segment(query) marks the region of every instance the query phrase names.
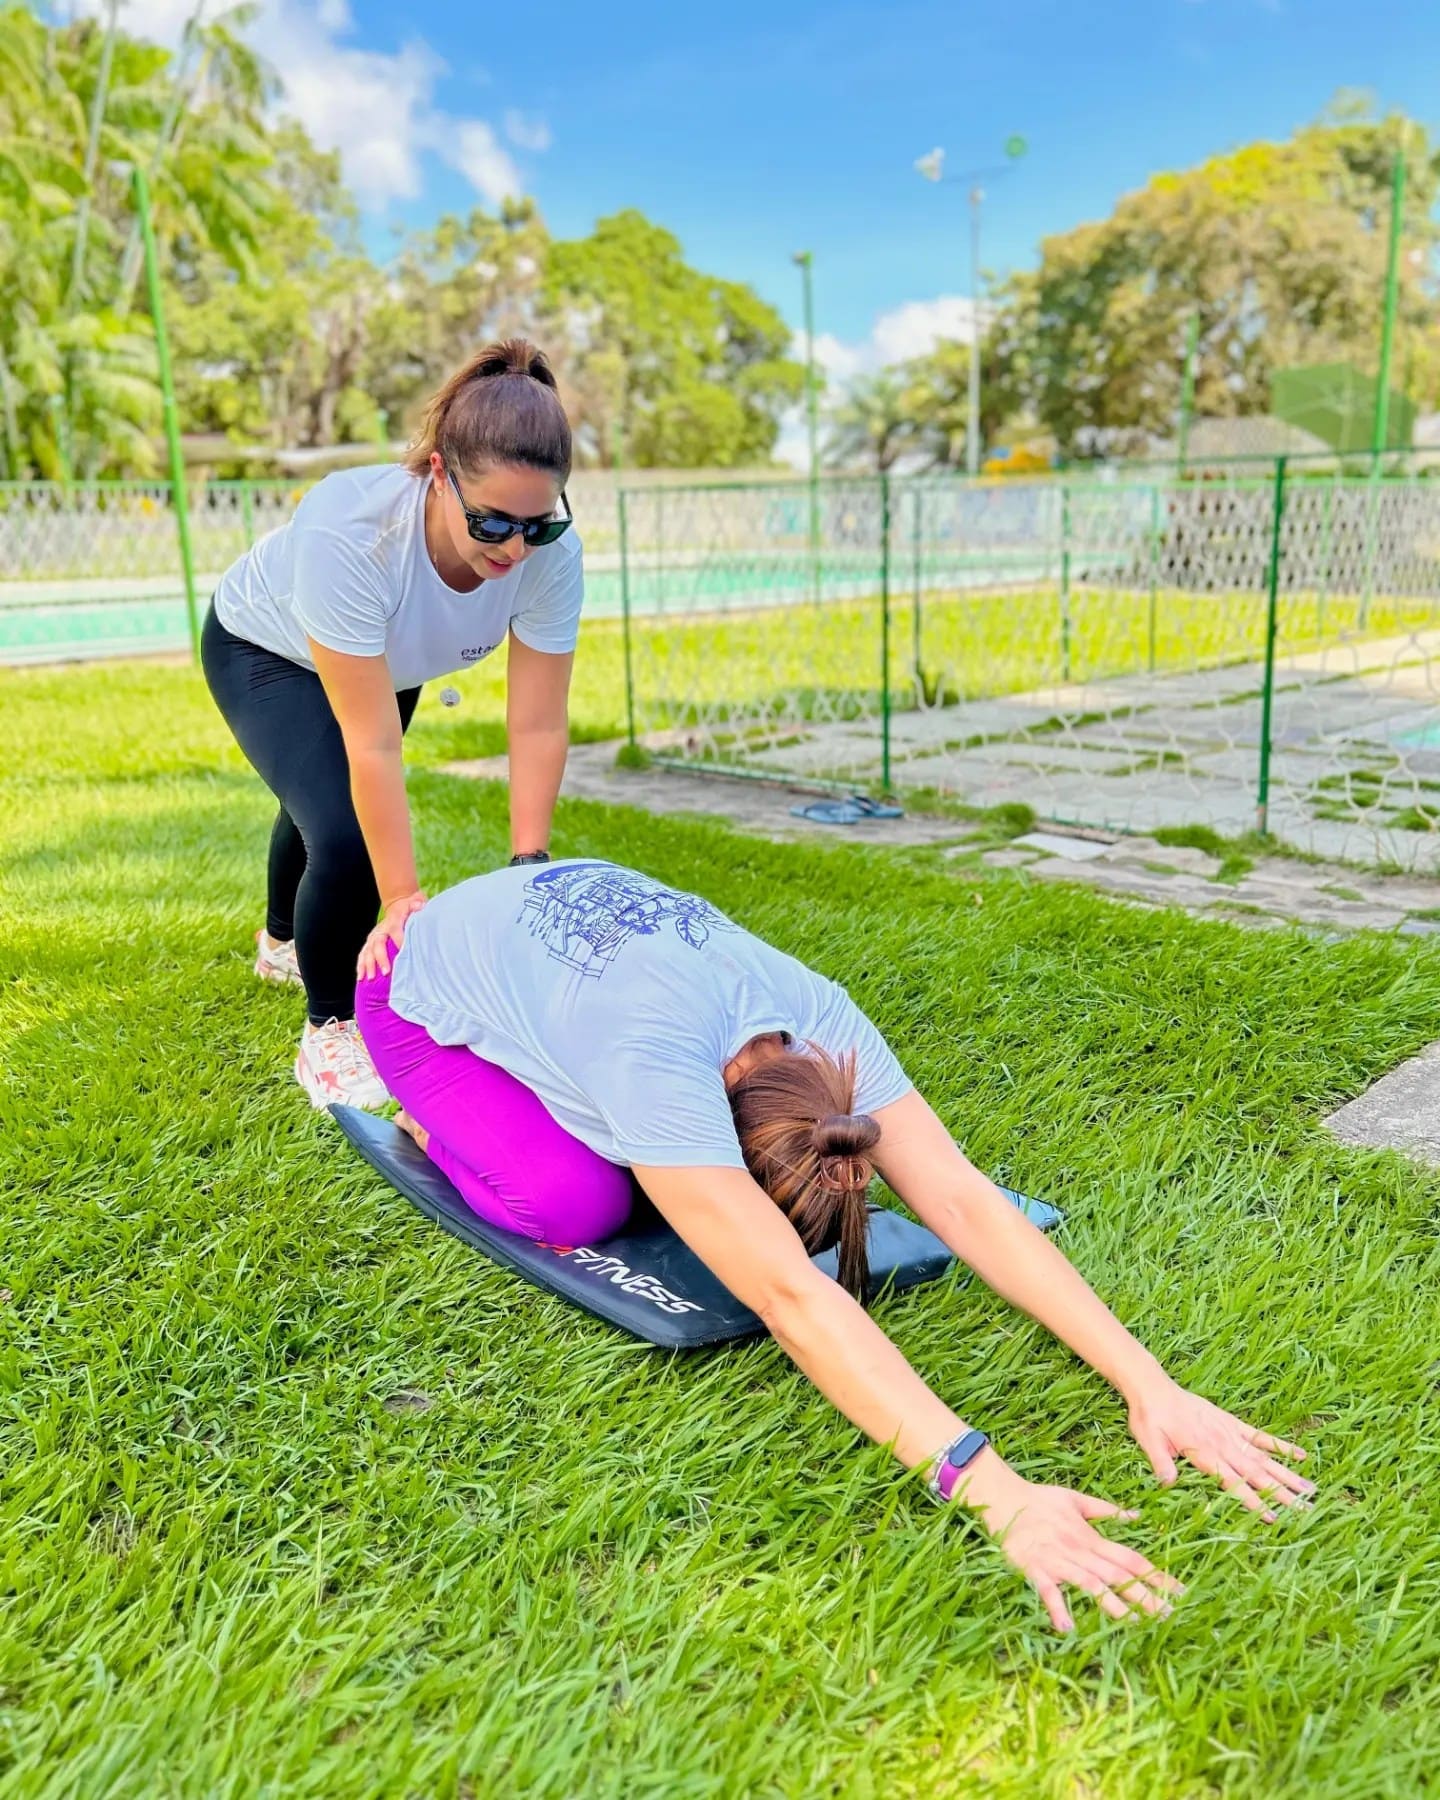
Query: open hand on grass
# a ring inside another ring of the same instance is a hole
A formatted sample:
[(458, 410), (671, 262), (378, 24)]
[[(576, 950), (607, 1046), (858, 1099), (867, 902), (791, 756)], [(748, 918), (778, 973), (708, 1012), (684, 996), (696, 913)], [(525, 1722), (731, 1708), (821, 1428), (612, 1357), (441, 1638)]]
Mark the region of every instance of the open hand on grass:
[(1177, 1458), (1184, 1458), (1203, 1472), (1218, 1479), (1227, 1492), (1272, 1523), (1277, 1516), (1272, 1506), (1305, 1504), (1315, 1491), (1314, 1483), (1276, 1459), (1280, 1456), (1303, 1461), (1304, 1449), (1265, 1433), (1166, 1377), (1160, 1377), (1130, 1399), (1129, 1425), (1135, 1439), (1149, 1459), (1159, 1483), (1169, 1487), (1177, 1478)]
[(377, 974), (389, 975), (391, 967), (390, 947), (397, 951), (402, 947), (406, 921), (426, 904), (427, 896), (420, 890), (391, 903), (380, 921), (368, 936), (358, 958), (357, 975), (359, 979), (371, 979)]
[(1057, 1631), (1069, 1633), (1075, 1624), (1061, 1589), (1067, 1585), (1089, 1594), (1109, 1617), (1119, 1619), (1136, 1612), (1161, 1615), (1170, 1611), (1166, 1595), (1184, 1593), (1181, 1584), (1129, 1547), (1111, 1542), (1095, 1529), (1093, 1521), (1112, 1518), (1133, 1519), (1139, 1515), (1102, 1499), (1062, 1487), (1034, 1484), (1019, 1476), (990, 1450), (977, 1457), (961, 1503), (978, 1514), (1006, 1557), (1034, 1587)]

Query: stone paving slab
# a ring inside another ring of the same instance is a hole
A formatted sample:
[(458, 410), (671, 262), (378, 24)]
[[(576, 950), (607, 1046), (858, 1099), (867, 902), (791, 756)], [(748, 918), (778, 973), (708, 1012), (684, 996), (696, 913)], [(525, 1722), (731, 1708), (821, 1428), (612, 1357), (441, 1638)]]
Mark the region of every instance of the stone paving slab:
[(1440, 1044), (1436, 1044), (1387, 1074), (1360, 1096), (1338, 1109), (1324, 1123), (1341, 1142), (1369, 1148), (1392, 1148), (1430, 1163), (1440, 1164)]
[(1035, 831), (1014, 839), (1014, 847), (1032, 850), (1076, 862), (1088, 861), (1105, 855), (1113, 847), (1110, 840), (1066, 835), (1041, 831)]
[[(1036, 860), (1036, 854), (1031, 851), (1007, 847), (1001, 847), (996, 849), (986, 851), (981, 854), (981, 862), (987, 866), (998, 868), (1010, 868), (1023, 867), (1033, 864)], [(963, 854), (963, 851), (951, 851), (950, 855)]]
[(1146, 837), (1130, 837), (1115, 842), (1105, 853), (1114, 863), (1157, 866), (1210, 879), (1217, 874), (1221, 866), (1220, 859), (1195, 847), (1166, 845)]

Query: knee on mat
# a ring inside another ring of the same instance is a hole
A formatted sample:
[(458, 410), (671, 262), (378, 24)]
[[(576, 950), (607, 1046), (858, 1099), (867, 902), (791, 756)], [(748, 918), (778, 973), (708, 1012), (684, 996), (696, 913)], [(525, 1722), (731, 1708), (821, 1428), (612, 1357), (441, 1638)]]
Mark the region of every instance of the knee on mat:
[(545, 1197), (533, 1205), (533, 1216), (536, 1222), (535, 1236), (543, 1242), (590, 1245), (613, 1236), (624, 1229), (632, 1210), (634, 1191), (628, 1170), (615, 1168), (614, 1179), (607, 1178), (596, 1183), (591, 1191), (577, 1195), (572, 1183), (564, 1193)]

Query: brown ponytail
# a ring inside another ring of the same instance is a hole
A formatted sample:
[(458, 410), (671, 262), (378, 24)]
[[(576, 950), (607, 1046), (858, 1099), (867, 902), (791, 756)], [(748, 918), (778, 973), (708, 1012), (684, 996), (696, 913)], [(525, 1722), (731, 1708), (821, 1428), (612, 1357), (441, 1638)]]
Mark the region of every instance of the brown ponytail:
[(478, 474), (489, 465), (518, 465), (552, 473), (562, 485), (569, 479), (573, 441), (554, 375), (543, 352), (524, 339), (516, 338), (487, 346), (451, 376), (428, 401), (421, 432), (406, 454), (405, 467), (418, 477), (429, 474), (431, 453), (437, 450), (457, 474)]
[(868, 1278), (866, 1193), (875, 1171), (868, 1154), (880, 1138), (880, 1127), (870, 1115), (854, 1113), (856, 1057), (853, 1051), (838, 1060), (816, 1046), (808, 1045), (757, 1064), (734, 1086), (729, 1096), (743, 1155), (750, 1172), (786, 1215), (811, 1255), (838, 1244), (838, 1280), (863, 1306)]

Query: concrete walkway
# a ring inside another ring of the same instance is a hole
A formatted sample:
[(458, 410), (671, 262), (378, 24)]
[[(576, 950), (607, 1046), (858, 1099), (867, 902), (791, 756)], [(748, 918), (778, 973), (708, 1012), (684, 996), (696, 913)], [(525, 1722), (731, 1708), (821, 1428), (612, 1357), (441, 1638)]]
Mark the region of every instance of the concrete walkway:
[[(1251, 661), (1200, 669), (1103, 677), (891, 714), (894, 785), (938, 787), (982, 808), (1023, 801), (1047, 818), (1136, 833), (1202, 822), (1226, 837), (1241, 835), (1256, 825), (1265, 665)], [(1338, 642), (1318, 651), (1286, 655), (1277, 666), (1271, 733), (1269, 831), (1310, 855), (1440, 873), (1440, 832), (1409, 829), (1403, 818), (1418, 807), (1440, 812), (1440, 630), (1425, 630), (1385, 638)], [(874, 717), (847, 722), (791, 720), (787, 715), (758, 753), (779, 774), (799, 780), (837, 772), (874, 792), (882, 786), (882, 739)]]

